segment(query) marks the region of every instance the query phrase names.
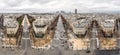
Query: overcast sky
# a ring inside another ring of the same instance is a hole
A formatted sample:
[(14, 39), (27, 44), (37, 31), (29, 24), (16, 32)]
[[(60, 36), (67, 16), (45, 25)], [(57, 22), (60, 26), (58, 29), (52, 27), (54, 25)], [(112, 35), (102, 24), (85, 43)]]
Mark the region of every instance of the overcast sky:
[(13, 10), (11, 11), (18, 10), (27, 10), (25, 11), (31, 10), (29, 11), (34, 10), (32, 11), (42, 10), (46, 11), (47, 10), (61, 10), (70, 11), (74, 11), (75, 8), (77, 8), (79, 12), (98, 12), (102, 11), (100, 12), (109, 11), (120, 11), (120, 0), (0, 0), (0, 11), (5, 10)]

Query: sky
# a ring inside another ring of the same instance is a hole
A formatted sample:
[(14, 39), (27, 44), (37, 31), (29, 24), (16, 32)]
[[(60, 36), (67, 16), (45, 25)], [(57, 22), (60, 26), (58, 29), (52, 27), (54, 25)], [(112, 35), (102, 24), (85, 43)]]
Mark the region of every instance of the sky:
[(14, 11), (12, 12), (17, 11), (28, 11), (26, 12), (31, 11), (38, 11), (43, 12), (52, 11), (63, 10), (67, 12), (72, 12), (75, 10), (73, 9), (78, 9), (78, 12), (115, 12), (120, 11), (120, 0), (0, 0), (0, 12), (5, 11), (12, 11), (10, 12)]

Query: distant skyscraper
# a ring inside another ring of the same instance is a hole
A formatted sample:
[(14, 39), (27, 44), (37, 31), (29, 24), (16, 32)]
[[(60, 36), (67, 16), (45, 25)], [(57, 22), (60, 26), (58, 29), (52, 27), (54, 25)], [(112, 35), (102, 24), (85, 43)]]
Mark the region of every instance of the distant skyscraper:
[(77, 9), (75, 9), (75, 14), (77, 14)]

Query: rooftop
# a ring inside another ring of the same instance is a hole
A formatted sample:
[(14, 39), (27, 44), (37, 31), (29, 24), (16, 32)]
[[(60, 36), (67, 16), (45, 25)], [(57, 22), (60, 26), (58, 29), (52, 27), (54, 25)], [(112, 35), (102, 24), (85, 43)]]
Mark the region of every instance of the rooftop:
[(106, 20), (102, 22), (102, 25), (106, 28), (110, 28), (114, 27), (114, 20)]
[(16, 28), (18, 24), (18, 22), (14, 19), (6, 19), (6, 22), (5, 20), (4, 25), (8, 27), (9, 28)]
[(89, 22), (90, 21), (86, 19), (82, 19), (78, 21), (77, 21), (72, 25), (77, 28), (82, 28), (86, 27)]

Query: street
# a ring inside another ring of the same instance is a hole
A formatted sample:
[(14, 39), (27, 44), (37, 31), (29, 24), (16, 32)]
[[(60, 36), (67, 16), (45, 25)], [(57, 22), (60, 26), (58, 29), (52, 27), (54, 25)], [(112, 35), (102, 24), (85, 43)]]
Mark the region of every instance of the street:
[(65, 42), (67, 42), (67, 38), (64, 32), (65, 32), (65, 29), (64, 29), (62, 21), (60, 15), (58, 21), (56, 28), (57, 28), (55, 32), (54, 39), (53, 39), (51, 44), (53, 49), (54, 48), (58, 49), (56, 48), (61, 49), (67, 49), (68, 47), (67, 43)]

